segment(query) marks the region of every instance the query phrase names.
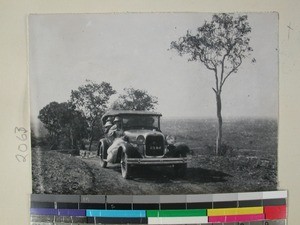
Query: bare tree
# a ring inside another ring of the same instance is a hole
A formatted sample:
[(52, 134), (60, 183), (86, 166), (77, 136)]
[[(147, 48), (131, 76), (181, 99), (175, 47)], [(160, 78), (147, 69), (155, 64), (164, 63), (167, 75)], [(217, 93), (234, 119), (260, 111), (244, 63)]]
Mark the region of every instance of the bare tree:
[(210, 22), (205, 22), (202, 26), (198, 28), (196, 34), (192, 34), (189, 30), (185, 36), (180, 37), (178, 41), (171, 42), (171, 49), (177, 50), (180, 56), (185, 55), (189, 56), (189, 61), (200, 61), (207, 69), (211, 71), (215, 79), (215, 87), (212, 88), (215, 94), (216, 98), (218, 125), (218, 128), (215, 153), (219, 154), (222, 144), (222, 104), (221, 97), (222, 89), (225, 83), (231, 75), (237, 72), (243, 61), (248, 56), (249, 56), (252, 49), (249, 44), (250, 40), (249, 35), (251, 31), (251, 28), (247, 20), (247, 15), (239, 15), (235, 17), (231, 14), (224, 14), (215, 14)]

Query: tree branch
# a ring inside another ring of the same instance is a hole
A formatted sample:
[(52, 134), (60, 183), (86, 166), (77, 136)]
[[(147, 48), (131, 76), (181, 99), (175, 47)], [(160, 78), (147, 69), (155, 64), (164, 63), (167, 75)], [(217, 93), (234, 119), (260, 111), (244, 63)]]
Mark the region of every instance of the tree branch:
[(226, 52), (228, 53), (224, 55), (221, 63), (221, 71), (220, 86), (220, 90), (222, 87), (223, 80), (224, 70), (224, 62), (226, 57), (228, 56), (229, 52)]
[(221, 89), (222, 87), (229, 76), (242, 64), (242, 60), (241, 56), (239, 56), (240, 62), (234, 67), (233, 68), (226, 76), (222, 82), (221, 85)]
[(207, 59), (203, 59), (201, 56), (201, 54), (199, 54), (199, 58), (201, 62), (205, 65), (207, 69), (215, 71), (216, 69), (217, 68), (210, 67), (208, 64), (208, 60)]
[(204, 64), (207, 68), (207, 69), (215, 71), (217, 69), (212, 67), (211, 67), (205, 63)]
[[(222, 63), (221, 77), (220, 84), (221, 89), (225, 81), (223, 80), (224, 70), (224, 66), (225, 58), (229, 55), (233, 48), (237, 43), (236, 40), (233, 44), (229, 45), (229, 48), (227, 49), (225, 48), (227, 52), (223, 57), (222, 62)], [(235, 69), (234, 68), (232, 72), (229, 73), (231, 74), (236, 68)], [(227, 77), (224, 78), (227, 79)]]

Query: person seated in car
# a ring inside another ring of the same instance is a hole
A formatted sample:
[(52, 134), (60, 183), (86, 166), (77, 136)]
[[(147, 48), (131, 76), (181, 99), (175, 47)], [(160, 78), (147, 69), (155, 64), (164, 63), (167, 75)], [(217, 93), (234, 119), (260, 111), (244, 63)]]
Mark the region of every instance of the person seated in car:
[(110, 162), (114, 162), (117, 155), (118, 149), (120, 145), (120, 143), (124, 142), (124, 139), (123, 130), (121, 126), (122, 121), (120, 117), (116, 116), (114, 120), (114, 124), (110, 129), (108, 133), (108, 136), (112, 138), (113, 142), (109, 148), (107, 150), (107, 161)]
[(122, 119), (118, 116), (117, 115), (113, 121), (114, 125), (112, 126), (111, 127), (108, 132), (108, 136), (110, 137), (117, 138), (123, 136), (122, 121)]
[(113, 125), (111, 121), (107, 120), (107, 121), (104, 126), (104, 133), (107, 134), (110, 129)]

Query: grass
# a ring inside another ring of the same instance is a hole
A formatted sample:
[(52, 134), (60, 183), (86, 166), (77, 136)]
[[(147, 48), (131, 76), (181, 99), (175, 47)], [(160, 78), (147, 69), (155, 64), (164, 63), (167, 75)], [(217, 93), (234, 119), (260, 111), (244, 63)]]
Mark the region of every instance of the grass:
[(268, 119), (247, 119), (223, 120), (223, 143), (227, 145), (231, 150), (226, 156), (215, 156), (214, 154), (217, 123), (215, 119), (200, 120), (190, 119), (166, 119), (162, 121), (162, 129), (165, 134), (174, 135), (178, 141), (182, 141), (189, 145), (193, 152), (193, 158), (190, 167), (193, 168), (200, 167), (204, 169), (220, 171), (230, 175), (224, 183), (217, 188), (217, 192), (257, 191), (276, 190), (277, 186), (277, 139), (278, 129), (276, 120)]
[[(275, 120), (267, 119), (240, 119), (236, 120), (223, 120), (223, 143), (231, 147), (236, 151), (245, 152), (248, 150), (257, 152), (257, 154), (270, 155), (277, 156), (277, 123)], [(217, 131), (217, 124), (215, 119), (198, 120), (194, 119), (180, 119), (176, 120), (172, 119), (164, 119), (161, 126), (163, 133), (176, 136), (177, 141), (182, 141), (188, 144), (192, 149), (196, 149), (198, 154), (210, 154), (206, 150), (214, 149)]]

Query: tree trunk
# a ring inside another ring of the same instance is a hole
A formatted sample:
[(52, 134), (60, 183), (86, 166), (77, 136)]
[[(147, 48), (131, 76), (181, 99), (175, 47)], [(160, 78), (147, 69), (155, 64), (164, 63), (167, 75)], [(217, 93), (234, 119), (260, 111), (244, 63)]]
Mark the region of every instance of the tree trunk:
[(93, 140), (93, 134), (91, 134), (89, 145), (89, 146), (88, 150), (91, 151), (91, 148)]
[(70, 130), (70, 145), (73, 150), (74, 148), (74, 140), (72, 128)]
[(215, 151), (216, 155), (219, 155), (221, 150), (222, 142), (222, 116), (221, 112), (222, 108), (221, 99), (221, 93), (217, 92), (219, 93), (216, 93), (217, 112), (218, 124), (218, 129), (216, 143), (216, 147)]
[(94, 120), (91, 127), (90, 139), (89, 146), (88, 150), (91, 151), (91, 148), (93, 140), (93, 136), (94, 124)]

